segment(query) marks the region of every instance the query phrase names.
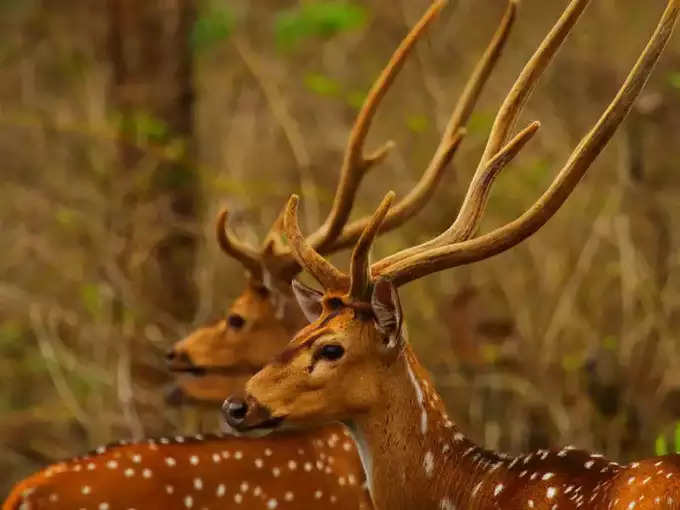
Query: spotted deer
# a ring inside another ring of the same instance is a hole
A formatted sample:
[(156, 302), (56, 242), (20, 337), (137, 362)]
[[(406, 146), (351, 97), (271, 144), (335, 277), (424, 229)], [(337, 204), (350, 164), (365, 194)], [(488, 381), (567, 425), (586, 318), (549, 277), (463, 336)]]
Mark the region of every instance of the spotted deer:
[[(85, 456), (52, 465), (17, 485), (2, 510), (73, 509), (112, 510), (234, 508), (268, 509), (281, 508), (368, 508), (372, 505), (364, 487), (364, 477), (358, 455), (345, 427), (333, 424), (310, 431), (291, 431), (260, 439), (222, 436), (173, 437), (103, 447)], [(177, 374), (182, 392), (195, 400), (223, 400), (269, 360), (306, 321), (294, 300), (289, 285), (302, 268), (280, 234), (281, 217), (273, 226), (259, 250), (247, 246), (227, 230), (227, 211), (218, 215), (217, 234), (221, 248), (246, 268), (247, 286), (223, 320), (194, 332), (168, 354), (168, 366)], [(412, 48), (446, 3), (440, 0), (431, 6), (399, 46), (369, 94), (351, 132), (332, 209), (324, 224), (306, 240), (323, 254), (353, 246), (370, 220), (370, 216), (347, 223), (359, 184), (366, 171), (385, 156), (390, 143), (371, 156), (364, 156), (363, 145), (378, 105)], [(498, 59), (515, 18), (516, 0), (510, 0), (497, 30), (463, 91), (432, 159), (419, 182), (388, 215), (382, 225), (382, 232), (398, 227), (425, 205), (463, 138), (463, 128)]]
[(536, 122), (511, 138), (511, 127), (540, 76), (588, 4), (588, 0), (571, 0), (511, 89), (497, 115), (486, 148), (454, 223), (440, 236), (369, 265), (368, 255), (376, 233), (389, 211), (394, 195), (389, 193), (355, 245), (348, 274), (335, 267), (304, 239), (297, 221), (298, 197), (291, 197), (283, 223), (299, 262), (323, 287), (323, 293), (295, 281), (293, 289), (311, 323), (298, 333), (280, 355), (247, 382), (245, 397), (233, 396), (224, 403), (223, 414), (230, 425), (245, 433), (337, 421), (347, 424), (357, 444), (376, 509), (458, 509), (551, 510), (585, 508), (596, 510), (680, 509), (680, 455), (668, 455), (622, 465), (601, 456), (569, 447), (556, 450), (541, 450), (515, 457), (482, 449), (467, 438), (450, 418), (430, 378), (409, 346), (397, 289), (404, 284), (445, 269), (482, 260), (511, 248), (537, 231), (556, 213), (623, 121), (647, 81), (669, 39), (680, 12), (680, 0), (669, 0), (656, 31), (612, 103), (579, 144), (543, 195), (520, 217), (484, 235), (476, 234), (493, 180), (536, 132)]

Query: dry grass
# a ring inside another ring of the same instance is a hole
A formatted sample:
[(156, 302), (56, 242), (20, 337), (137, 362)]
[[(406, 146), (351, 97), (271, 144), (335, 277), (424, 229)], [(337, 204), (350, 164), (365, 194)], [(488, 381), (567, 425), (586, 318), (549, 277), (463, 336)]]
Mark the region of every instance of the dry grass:
[[(168, 225), (178, 223), (163, 196), (142, 200), (132, 209), (122, 199), (132, 189), (147, 195), (157, 164), (174, 156), (173, 147), (156, 145), (147, 139), (124, 139), (146, 153), (139, 166), (122, 173), (114, 154), (119, 138), (107, 99), (110, 70), (103, 52), (104, 16), (73, 0), (58, 11), (35, 2), (0, 2), (0, 148), (3, 182), (0, 192), (0, 467), (0, 495), (14, 481), (44, 463), (110, 440), (206, 426), (193, 413), (164, 408), (162, 352), (185, 332), (224, 310), (241, 285), (240, 268), (217, 251), (212, 235), (212, 219), (220, 203), (236, 209), (238, 231), (245, 239), (264, 233), (290, 192), (303, 189), (306, 223), (313, 226), (326, 211), (357, 94), (365, 90), (405, 30), (427, 2), (372, 2), (367, 26), (326, 40), (313, 40), (288, 53), (277, 51), (270, 30), (278, 2), (232, 2), (238, 25), (235, 37), (197, 56), (197, 159), (194, 165), (201, 179), (201, 213), (194, 223), (178, 225), (200, 237), (198, 264), (192, 270), (200, 293), (194, 321), (185, 324), (153, 304), (164, 287), (154, 276), (154, 247)], [(474, 267), (457, 269), (410, 285), (403, 293), (413, 341), (463, 427), (487, 446), (513, 451), (570, 442), (624, 459), (653, 452), (656, 437), (671, 434), (680, 415), (680, 145), (680, 45), (677, 34), (637, 109), (560, 213), (542, 231), (520, 247)], [(528, 105), (523, 119), (543, 121), (543, 131), (496, 185), (484, 229), (515, 217), (538, 195), (613, 94), (657, 20), (663, 1), (596, 0)], [(408, 190), (428, 159), (460, 88), (504, 7), (501, 0), (455, 1), (410, 62), (382, 108), (368, 145), (392, 138), (399, 147), (365, 182), (358, 213), (373, 209), (390, 184), (399, 194)], [(564, 2), (524, 0), (510, 46), (470, 125), (470, 135), (432, 204), (418, 219), (378, 243), (378, 254), (389, 253), (440, 230), (452, 217), (477, 160), (500, 98)], [(325, 80), (325, 95), (309, 90), (313, 81)], [(128, 246), (134, 249), (123, 268), (118, 255)], [(134, 225), (128, 239), (121, 238), (119, 225)]]

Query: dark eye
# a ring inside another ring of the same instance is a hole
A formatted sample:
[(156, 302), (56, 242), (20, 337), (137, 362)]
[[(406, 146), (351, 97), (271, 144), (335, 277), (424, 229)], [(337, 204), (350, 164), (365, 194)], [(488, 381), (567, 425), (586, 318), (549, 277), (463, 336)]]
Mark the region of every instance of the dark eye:
[(333, 297), (326, 300), (326, 306), (331, 310), (337, 310), (343, 307), (344, 305), (343, 300), (337, 297)]
[(345, 350), (342, 345), (336, 344), (328, 344), (321, 347), (317, 352), (317, 357), (323, 359), (330, 361), (335, 361), (341, 358), (345, 354)]
[(228, 325), (233, 329), (238, 330), (242, 328), (245, 324), (245, 320), (241, 315), (237, 314), (230, 314), (227, 319)]

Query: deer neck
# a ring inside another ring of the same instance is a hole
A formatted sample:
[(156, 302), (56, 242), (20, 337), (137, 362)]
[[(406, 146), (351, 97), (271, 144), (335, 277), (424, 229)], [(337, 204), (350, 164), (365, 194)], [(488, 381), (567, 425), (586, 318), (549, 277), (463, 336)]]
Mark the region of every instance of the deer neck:
[(404, 350), (384, 378), (382, 405), (348, 424), (357, 444), (374, 504), (378, 508), (403, 509), (409, 508), (451, 510), (455, 508), (478, 509), (488, 503), (487, 495), (502, 489), (502, 479), (506, 463), (501, 457), (478, 447), (464, 436), (448, 416), (442, 402), (426, 372), (417, 360), (409, 345)]

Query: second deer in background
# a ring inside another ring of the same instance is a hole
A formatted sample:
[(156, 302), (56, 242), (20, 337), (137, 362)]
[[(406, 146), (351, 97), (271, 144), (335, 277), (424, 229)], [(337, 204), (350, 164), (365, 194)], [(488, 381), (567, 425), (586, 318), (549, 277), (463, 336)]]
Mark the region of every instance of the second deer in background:
[[(18, 484), (2, 510), (16, 510), (23, 507), (71, 510), (77, 508), (106, 510), (149, 509), (178, 510), (209, 508), (290, 508), (321, 509), (333, 504), (340, 508), (370, 508), (358, 454), (344, 427), (335, 425), (308, 432), (285, 433), (271, 438), (254, 439), (230, 437), (165, 438), (102, 448), (89, 455), (53, 465)], [(218, 216), (217, 233), (221, 248), (246, 268), (247, 286), (224, 320), (195, 332), (168, 353), (168, 365), (178, 376), (183, 393), (198, 400), (220, 400), (242, 388), (243, 383), (285, 345), (290, 335), (305, 323), (304, 316), (295, 303), (290, 288), (291, 281), (302, 269), (281, 233), (282, 217), (275, 223), (259, 250), (245, 245), (228, 232), (226, 210)], [(364, 156), (364, 142), (376, 109), (416, 41), (445, 5), (444, 0), (434, 3), (402, 42), (372, 88), (358, 116), (350, 136), (332, 209), (325, 223), (306, 240), (323, 254), (352, 246), (370, 221), (370, 216), (348, 223), (356, 192), (366, 171), (385, 156), (390, 143), (371, 156)], [(516, 1), (511, 0), (491, 43), (470, 78), (456, 106), (433, 157), (417, 185), (393, 209), (382, 224), (382, 232), (398, 227), (425, 206), (463, 137), (463, 128), (502, 50), (515, 17)]]

